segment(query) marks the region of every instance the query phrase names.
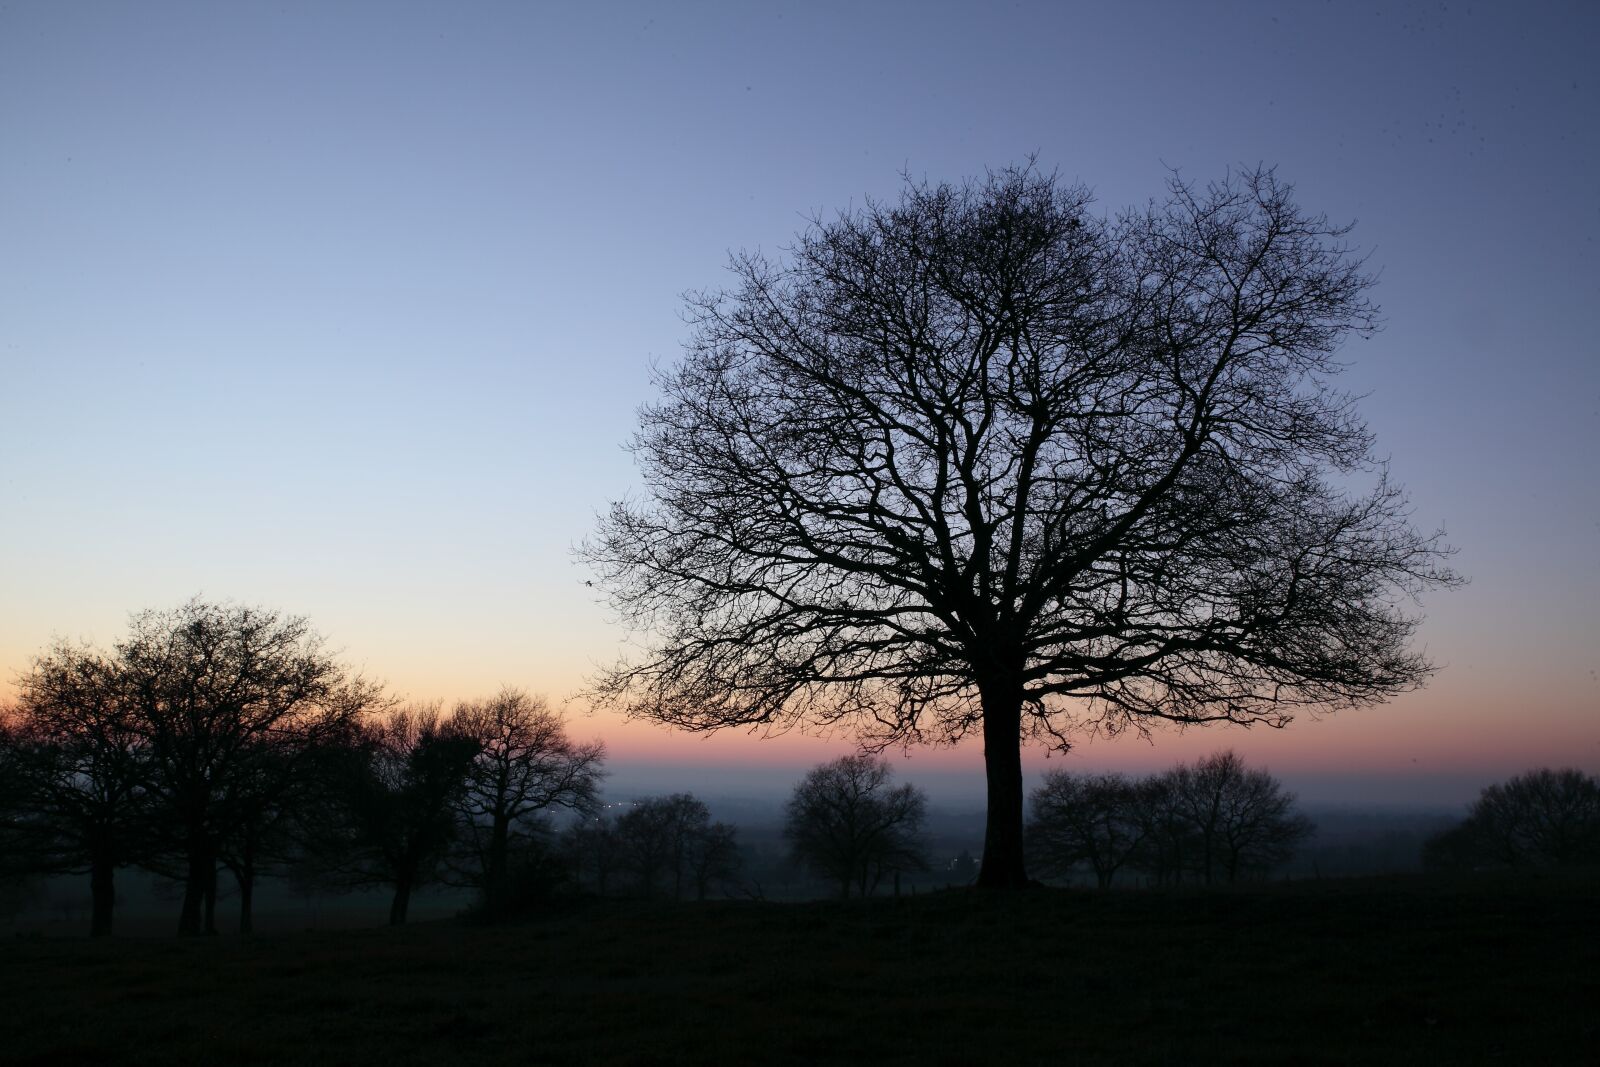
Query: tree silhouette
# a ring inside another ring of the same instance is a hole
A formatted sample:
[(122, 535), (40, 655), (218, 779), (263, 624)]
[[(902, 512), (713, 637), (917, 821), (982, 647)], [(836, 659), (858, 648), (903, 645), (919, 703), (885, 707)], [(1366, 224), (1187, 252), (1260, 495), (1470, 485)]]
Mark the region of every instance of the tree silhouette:
[(927, 867), (921, 832), (926, 813), (926, 797), (911, 784), (890, 787), (891, 772), (886, 761), (868, 754), (855, 754), (817, 766), (796, 787), (786, 807), (784, 833), (796, 861), (837, 884), (842, 898), (849, 899), (853, 888), (860, 897), (870, 896), (884, 876)]
[(459, 730), (433, 706), (400, 710), (363, 727), (353, 748), (324, 752), (324, 777), (331, 801), (316, 816), (316, 822), (306, 828), (299, 877), (306, 882), (343, 889), (385, 885), (393, 889), (389, 922), (396, 926), (405, 923), (414, 891), (438, 880), (461, 829), (459, 810), (481, 741)]
[(1132, 795), (1144, 833), (1133, 857), (1134, 864), (1154, 874), (1159, 882), (1179, 881), (1188, 876), (1208, 886), (1223, 880), (1231, 884), (1248, 875), (1261, 875), (1291, 858), (1295, 848), (1315, 831), (1312, 823), (1294, 809), (1295, 800), (1268, 771), (1248, 769), (1236, 753), (1225, 750), (1153, 778)]
[(638, 800), (617, 818), (610, 831), (614, 865), (630, 876), (636, 893), (648, 897), (669, 893), (673, 900), (682, 900), (686, 886), (693, 885), (698, 899), (703, 899), (714, 885), (727, 881), (738, 867), (738, 855), (734, 829), (724, 823), (711, 821), (708, 807), (692, 794), (682, 793)]
[(1138, 811), (1137, 785), (1119, 774), (1088, 776), (1053, 770), (1031, 795), (1032, 817), (1026, 829), (1031, 860), (1044, 875), (1065, 876), (1084, 863), (1094, 871), (1099, 889), (1109, 888), (1116, 873), (1133, 857), (1146, 832)]
[(234, 876), (239, 896), (239, 929), (242, 934), (252, 932), (254, 890), (259, 877), (284, 873), (300, 854), (300, 835), (308, 819), (316, 817), (323, 796), (320, 761), (325, 751), (352, 745), (360, 727), (352, 718), (337, 729), (325, 729), (314, 736), (277, 737), (251, 745), (250, 755), (235, 768), (230, 785), (225, 829), (217, 841), (217, 862)]
[(694, 886), (696, 899), (703, 901), (715, 890), (726, 892), (741, 868), (742, 858), (738, 844), (736, 828), (728, 823), (717, 821), (701, 825), (690, 838), (686, 852), (686, 865)]
[(868, 746), (982, 734), (988, 783), (988, 824), (979, 885), (1024, 886), (1022, 740), (1067, 746), (1074, 731), (1213, 721), (1285, 725), (1297, 708), (1370, 704), (1421, 684), (1430, 666), (1406, 647), (1417, 621), (1400, 606), (1424, 587), (1452, 581), (1437, 538), (1413, 531), (1401, 493), (1379, 476), (1369, 492), (1345, 488), (1378, 465), (1351, 398), (1330, 387), (1342, 338), (1374, 328), (1369, 279), (1338, 226), (1301, 210), (1269, 169), (1238, 174), (1200, 190), (1173, 179), (1167, 201), (1108, 220), (1089, 213), (1090, 194), (1024, 166), (961, 185), (908, 184), (900, 199), (814, 222), (781, 262), (746, 253), (732, 259), (733, 288), (690, 297), (694, 335), (680, 364), (659, 375), (660, 400), (643, 408), (634, 447), (647, 495), (614, 505), (584, 552), (623, 620), (651, 637), (642, 659), (621, 662), (595, 682), (598, 701), (693, 731), (750, 725), (851, 724)]
[(1558, 770), (1542, 768), (1484, 788), (1465, 821), (1426, 842), (1424, 857), (1428, 866), (1437, 868), (1510, 867), (1563, 867), (1600, 864), (1600, 780), (1573, 768)]
[(561, 835), (561, 850), (572, 870), (578, 887), (592, 886), (595, 893), (604, 897), (615, 884), (614, 879), (622, 867), (621, 844), (617, 837), (615, 821), (607, 814), (578, 820)]
[(480, 887), (489, 911), (496, 911), (513, 853), (526, 850), (538, 835), (537, 817), (559, 807), (589, 816), (597, 809), (599, 784), (603, 774), (604, 746), (598, 741), (578, 746), (567, 737), (562, 717), (541, 699), (507, 687), (493, 698), (457, 705), (451, 729), (477, 741), (480, 749), (470, 769), (458, 806), (464, 821), (462, 830), (472, 855), (472, 881)]
[(32, 809), (24, 783), (24, 769), (27, 764), (27, 749), (24, 743), (20, 712), (11, 707), (0, 703), (0, 880), (28, 873), (20, 859), (22, 836), (32, 816)]
[(0, 835), (14, 864), (34, 873), (88, 873), (91, 893), (91, 937), (112, 933), (115, 899), (115, 871), (143, 857), (150, 844), (145, 799), (146, 752), (117, 665), (90, 649), (61, 644), (37, 659), (19, 682), (21, 704), (9, 724), (8, 758), (0, 759), (0, 788), (11, 793), (10, 820), (0, 813)]
[(293, 769), (325, 740), (345, 735), (362, 712), (382, 704), (376, 686), (345, 674), (305, 619), (266, 609), (191, 601), (172, 611), (146, 611), (133, 617), (128, 638), (117, 645), (114, 660), (132, 726), (146, 754), (143, 785), (181, 857), (185, 888), (179, 926), (180, 934), (215, 933), (216, 873), (226, 842), (293, 780)]

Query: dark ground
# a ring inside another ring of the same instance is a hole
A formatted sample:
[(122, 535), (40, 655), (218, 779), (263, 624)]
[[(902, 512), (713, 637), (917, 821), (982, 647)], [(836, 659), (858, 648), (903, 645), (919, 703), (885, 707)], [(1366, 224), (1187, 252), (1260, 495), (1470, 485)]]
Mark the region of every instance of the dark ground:
[(958, 891), (863, 903), (563, 904), (536, 921), (490, 927), (449, 921), (380, 929), (213, 938), (15, 939), (0, 944), (0, 1061), (28, 1063), (426, 1062), (673, 1063), (1298, 1063), (1315, 1064), (1600, 1063), (1600, 886), (1593, 880), (1435, 882), (1417, 876), (1200, 893), (1033, 891), (1006, 897)]

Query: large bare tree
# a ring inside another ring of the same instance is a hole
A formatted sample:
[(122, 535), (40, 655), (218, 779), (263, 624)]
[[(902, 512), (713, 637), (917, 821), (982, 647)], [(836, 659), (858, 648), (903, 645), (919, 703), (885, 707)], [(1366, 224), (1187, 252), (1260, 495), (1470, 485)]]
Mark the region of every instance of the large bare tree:
[(1351, 398), (1331, 387), (1340, 341), (1375, 328), (1369, 277), (1340, 227), (1300, 209), (1270, 170), (1245, 171), (1199, 190), (1174, 178), (1166, 201), (1108, 219), (1091, 213), (1089, 193), (1025, 166), (959, 185), (908, 183), (900, 199), (815, 221), (781, 259), (736, 255), (731, 288), (689, 298), (694, 332), (682, 361), (659, 374), (660, 399), (644, 407), (633, 447), (647, 492), (613, 506), (585, 550), (611, 602), (645, 646), (597, 680), (598, 700), (688, 730), (850, 724), (868, 746), (982, 735), (988, 781), (988, 823), (980, 886), (1023, 886), (1021, 742), (1033, 739), (1063, 747), (1081, 731), (1169, 721), (1286, 724), (1297, 709), (1374, 703), (1421, 684), (1430, 666), (1407, 646), (1418, 620), (1405, 606), (1424, 586), (1452, 581), (1438, 538), (1414, 530), (1401, 492), (1386, 481)]

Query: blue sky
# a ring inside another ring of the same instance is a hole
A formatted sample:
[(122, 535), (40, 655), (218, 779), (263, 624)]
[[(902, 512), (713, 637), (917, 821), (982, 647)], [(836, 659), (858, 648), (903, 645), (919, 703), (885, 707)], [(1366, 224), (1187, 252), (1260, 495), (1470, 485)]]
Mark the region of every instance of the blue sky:
[[(6, 3), (0, 13), (0, 691), (54, 635), (114, 641), (130, 612), (205, 594), (307, 613), (352, 662), (416, 698), (455, 700), (514, 683), (564, 699), (621, 644), (570, 552), (608, 502), (637, 487), (624, 443), (650, 390), (648, 368), (678, 353), (683, 290), (720, 285), (729, 249), (780, 249), (809, 216), (896, 194), (902, 174), (952, 180), (1027, 158), (1093, 188), (1107, 212), (1159, 195), (1169, 166), (1202, 183), (1233, 165), (1275, 164), (1307, 207), (1348, 221), (1379, 272), (1385, 331), (1348, 349), (1348, 379), (1425, 526), (1445, 525), (1472, 586), (1430, 600), (1422, 639), (1445, 669), (1428, 691), (1269, 737), (1214, 732), (1082, 748), (1076, 766), (1160, 764), (1226, 744), (1297, 774), (1505, 775), (1545, 761), (1600, 768), (1600, 478), (1600, 359), (1591, 324), (1600, 300), (1596, 46), (1600, 9), (1587, 4), (350, 4)], [(577, 727), (611, 739), (616, 757), (803, 764), (828, 747), (817, 741), (682, 740), (596, 718)], [(937, 765), (977, 769), (977, 754), (958, 752)]]

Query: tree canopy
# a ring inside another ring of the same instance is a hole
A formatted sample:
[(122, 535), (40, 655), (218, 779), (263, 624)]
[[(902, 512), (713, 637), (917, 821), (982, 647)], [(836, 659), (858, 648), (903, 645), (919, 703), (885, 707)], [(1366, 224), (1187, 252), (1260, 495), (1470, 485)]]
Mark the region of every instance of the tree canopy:
[(450, 724), (453, 731), (476, 740), (479, 750), (469, 769), (459, 804), (463, 833), (471, 853), (472, 879), (480, 885), (489, 911), (497, 910), (515, 854), (533, 849), (544, 828), (539, 818), (558, 808), (592, 816), (598, 808), (599, 787), (604, 774), (604, 745), (598, 741), (578, 745), (568, 738), (563, 716), (540, 697), (507, 686), (492, 698), (459, 703)]
[(614, 504), (587, 550), (613, 606), (645, 639), (645, 651), (602, 676), (596, 694), (634, 714), (692, 729), (848, 723), (871, 745), (983, 735), (990, 790), (982, 885), (1023, 885), (1021, 739), (1066, 746), (1080, 733), (1172, 722), (1287, 723), (1298, 709), (1372, 704), (1419, 685), (1431, 668), (1409, 645), (1419, 619), (1408, 603), (1426, 587), (1453, 582), (1439, 537), (1413, 529), (1403, 493), (1388, 481), (1352, 398), (1333, 387), (1341, 341), (1376, 329), (1370, 277), (1343, 227), (1301, 209), (1270, 169), (1246, 170), (1199, 189), (1174, 177), (1165, 200), (1109, 218), (1091, 213), (1089, 192), (1026, 166), (960, 184), (908, 183), (897, 204), (874, 203), (812, 224), (782, 258), (736, 255), (732, 287), (690, 297), (693, 332), (683, 359), (659, 375), (660, 399), (644, 408), (633, 447), (647, 490), (639, 500)]
[(859, 753), (816, 766), (796, 786), (785, 808), (784, 833), (795, 861), (839, 885), (842, 899), (849, 899), (853, 888), (860, 897), (869, 897), (886, 875), (927, 868), (922, 829), (926, 814), (926, 796), (911, 783), (891, 787), (892, 774), (886, 760)]
[(1484, 788), (1463, 822), (1429, 840), (1423, 852), (1427, 866), (1441, 868), (1511, 867), (1515, 868), (1600, 866), (1600, 778), (1570, 767), (1562, 769), (1539, 768)]

